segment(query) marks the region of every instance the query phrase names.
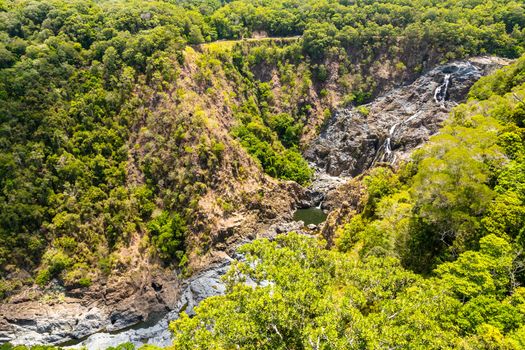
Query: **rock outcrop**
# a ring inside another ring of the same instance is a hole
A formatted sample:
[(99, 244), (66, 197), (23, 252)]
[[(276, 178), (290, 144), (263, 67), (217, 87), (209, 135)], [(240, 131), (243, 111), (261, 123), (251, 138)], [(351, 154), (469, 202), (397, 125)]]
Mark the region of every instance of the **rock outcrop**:
[(144, 270), (136, 269), (133, 276), (129, 275), (116, 277), (91, 289), (91, 295), (81, 294), (77, 295), (72, 291), (67, 291), (58, 283), (53, 283), (53, 290), (48, 290), (44, 293), (36, 288), (26, 291), (9, 302), (0, 305), (0, 343), (9, 342), (16, 344), (32, 345), (41, 344), (59, 344), (72, 340), (81, 339), (94, 333), (102, 331), (112, 332), (143, 321), (149, 318), (156, 313), (165, 313), (169, 310), (173, 309), (179, 299), (179, 282), (175, 274), (169, 273), (162, 275), (158, 273), (152, 274)]
[[(110, 280), (92, 287), (89, 295), (84, 292), (77, 295), (74, 290), (66, 290), (57, 280), (49, 290), (42, 291), (37, 286), (13, 298), (8, 303), (0, 304), (0, 343), (9, 342), (13, 344), (34, 345), (44, 344), (65, 345), (73, 344), (74, 348), (84, 347), (91, 350), (103, 349), (126, 342), (131, 342), (140, 345), (147, 343), (163, 346), (171, 344), (171, 336), (168, 326), (170, 321), (178, 318), (180, 312), (185, 311), (191, 315), (195, 306), (208, 297), (224, 293), (225, 289), (221, 279), (228, 269), (233, 256), (237, 258), (236, 248), (256, 238), (271, 238), (280, 233), (302, 230), (303, 223), (292, 221), (290, 209), (287, 205), (280, 216), (270, 223), (261, 223), (251, 236), (234, 235), (226, 240), (222, 251), (216, 251), (206, 256), (207, 266), (203, 267), (190, 278), (181, 281), (178, 271), (166, 271), (160, 275), (160, 268), (154, 267), (148, 269), (146, 261), (136, 261), (139, 267), (121, 276), (114, 275)], [(291, 192), (300, 197), (304, 191), (289, 182)]]
[(129, 341), (138, 347), (146, 343), (153, 344), (160, 346), (170, 346), (172, 341), (169, 323), (178, 318), (180, 313), (184, 311), (190, 315), (194, 315), (194, 308), (203, 300), (208, 297), (223, 294), (225, 290), (225, 286), (221, 279), (228, 269), (232, 258), (228, 257), (221, 263), (210, 266), (207, 270), (202, 271), (184, 282), (181, 288), (180, 296), (174, 308), (170, 312), (166, 313), (159, 319), (139, 324), (132, 328), (118, 333), (99, 332), (88, 337), (82, 341), (76, 344), (71, 348), (86, 348), (92, 350), (103, 350), (109, 347), (118, 345)]
[(508, 63), (508, 61), (497, 57), (481, 57), (454, 62), (432, 69), (410, 84), (395, 89), (366, 105), (355, 108), (340, 109), (330, 118), (318, 137), (305, 152), (305, 157), (323, 171), (332, 176), (357, 176), (376, 163), (383, 162), (394, 164), (400, 160), (406, 158), (411, 151), (427, 141), (429, 137), (437, 132), (452, 108), (465, 99), (470, 88), (479, 78)]
[[(196, 274), (182, 283), (180, 295), (175, 305), (172, 310), (159, 319), (139, 324), (130, 329), (117, 333), (100, 332), (92, 335), (74, 345), (73, 348), (85, 347), (90, 350), (102, 350), (126, 342), (130, 342), (138, 346), (148, 343), (160, 346), (170, 346), (172, 341), (171, 332), (169, 329), (169, 323), (179, 317), (180, 313), (184, 311), (190, 316), (194, 315), (194, 308), (203, 300), (209, 297), (223, 294), (226, 288), (221, 278), (228, 271), (230, 264), (233, 259), (241, 259), (243, 258), (234, 251), (231, 256), (224, 254), (222, 261), (211, 265), (206, 269)], [(273, 238), (278, 234), (293, 231), (301, 232), (303, 225), (301, 222), (290, 221), (272, 225), (258, 237)]]

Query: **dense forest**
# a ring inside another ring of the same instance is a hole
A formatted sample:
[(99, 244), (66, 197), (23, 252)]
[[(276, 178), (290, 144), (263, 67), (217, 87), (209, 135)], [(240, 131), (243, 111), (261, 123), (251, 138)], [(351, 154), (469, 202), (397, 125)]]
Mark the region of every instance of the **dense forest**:
[[(516, 60), (510, 65), (478, 81), (469, 92), (468, 101), (456, 107), (438, 135), (398, 167), (378, 166), (344, 184), (345, 195), (357, 197), (357, 208), (334, 211), (338, 225), (309, 236), (292, 233), (252, 242), (240, 248), (247, 260), (234, 263), (225, 278), (228, 293), (202, 301), (194, 318), (184, 314), (170, 325), (174, 335), (174, 349), (388, 349), (393, 348), (458, 349), (525, 349), (525, 104), (525, 4), (521, 1), (493, 0), (282, 0), (63, 1), (0, 0), (0, 299), (7, 301), (25, 288), (44, 290), (53, 282), (71, 290), (85, 290), (131, 267), (127, 252), (134, 247), (151, 263), (189, 277), (196, 262), (223, 242), (213, 230), (222, 219), (256, 208), (271, 218), (266, 200), (294, 182), (304, 187), (313, 180), (314, 170), (301, 154), (338, 107), (364, 105), (388, 89), (407, 83), (436, 65), (456, 59), (489, 54)], [(126, 343), (117, 349), (134, 349)]]
[[(176, 349), (203, 349), (240, 347), (244, 349), (385, 349), (394, 348), (457, 349), (523, 349), (525, 337), (525, 259), (524, 255), (525, 205), (525, 56), (511, 66), (481, 80), (472, 88), (469, 101), (455, 109), (449, 123), (396, 174), (387, 168), (376, 168), (362, 179), (367, 189), (361, 198), (360, 211), (337, 230), (334, 249), (326, 249), (326, 241), (294, 234), (279, 237), (274, 241), (256, 241), (243, 247), (247, 260), (234, 266), (227, 275), (228, 295), (204, 300), (194, 318), (183, 317), (172, 324)], [(258, 284), (257, 289), (245, 283), (248, 278)]]

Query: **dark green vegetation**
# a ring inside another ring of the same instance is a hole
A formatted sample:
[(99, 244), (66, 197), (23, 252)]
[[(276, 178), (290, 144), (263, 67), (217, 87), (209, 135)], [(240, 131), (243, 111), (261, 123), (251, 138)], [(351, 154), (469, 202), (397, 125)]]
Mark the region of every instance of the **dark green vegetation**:
[[(3, 277), (18, 266), (31, 267), (41, 266), (35, 281), (43, 286), (53, 277), (61, 275), (66, 284), (85, 286), (90, 284), (90, 272), (98, 269), (109, 272), (112, 268), (109, 253), (117, 246), (125, 242), (150, 219), (159, 190), (154, 178), (148, 176), (142, 184), (129, 182), (130, 134), (138, 116), (137, 109), (145, 102), (132, 95), (138, 85), (161, 90), (163, 83), (174, 79), (175, 67), (170, 63), (183, 46), (184, 27), (190, 20), (186, 12), (164, 3), (144, 3), (140, 6), (125, 3), (97, 4), (84, 1), (70, 2), (46, 1), (42, 2), (2, 2), (1, 22), (0, 120), (1, 124), (0, 179), (0, 273)], [(16, 287), (2, 282), (0, 292)], [(147, 12), (154, 20), (139, 15)]]
[[(412, 161), (396, 174), (385, 168), (378, 168), (363, 179), (368, 191), (361, 213), (354, 216), (342, 230), (336, 243), (340, 250), (347, 251), (358, 249), (362, 256), (379, 247), (387, 254), (394, 252), (406, 266), (417, 272), (429, 273), (441, 262), (453, 260), (466, 251), (479, 248), (479, 239), (491, 233), (519, 246), (518, 253), (525, 245), (525, 210), (524, 173), (525, 159), (524, 136), (525, 56), (514, 64), (480, 80), (472, 88), (469, 101), (453, 110), (451, 121), (422, 150), (415, 153)], [(516, 278), (523, 278), (521, 268)]]
[[(239, 347), (243, 349), (366, 349), (407, 348), (442, 349), (525, 349), (525, 341), (525, 257), (525, 56), (514, 64), (478, 82), (473, 88), (468, 102), (456, 108), (448, 124), (396, 174), (387, 168), (376, 168), (361, 180), (367, 188), (357, 212), (347, 218), (348, 223), (338, 229), (334, 249), (327, 249), (323, 241), (294, 234), (279, 236), (275, 241), (259, 240), (245, 246), (241, 250), (247, 254), (247, 261), (235, 264), (227, 276), (228, 295), (206, 299), (199, 307), (195, 318), (184, 317), (172, 323), (176, 349), (225, 349)], [(247, 276), (260, 285), (255, 288), (245, 283)]]
[[(68, 288), (85, 288), (116, 269), (119, 250), (134, 244), (140, 252), (169, 264), (185, 265), (192, 241), (202, 242), (201, 250), (213, 248), (199, 200), (218, 189), (230, 170), (237, 180), (246, 177), (244, 149), (269, 176), (307, 184), (313, 175), (300, 152), (335, 106), (345, 103), (363, 104), (390, 85), (408, 80), (435, 64), (459, 57), (488, 53), (514, 58), (525, 52), (525, 6), (522, 1), (429, 1), (415, 0), (359, 1), (311, 0), (222, 2), (217, 0), (132, 1), (58, 0), (44, 1), (0, 0), (0, 298), (27, 284), (47, 285), (55, 277)], [(376, 168), (363, 180), (368, 190), (360, 208), (336, 234), (334, 250), (325, 250), (317, 240), (291, 235), (276, 242), (257, 242), (244, 248), (260, 264), (238, 264), (230, 274), (230, 294), (204, 302), (196, 318), (175, 322), (176, 342), (180, 348), (384, 348), (393, 345), (444, 348), (519, 348), (524, 337), (523, 270), (525, 178), (524, 132), (525, 60), (482, 81), (473, 88), (470, 102), (457, 108), (451, 124), (398, 173)], [(286, 39), (205, 44), (220, 39), (238, 39), (261, 33)], [(274, 282), (260, 289), (243, 286), (241, 271), (256, 281)], [(223, 213), (234, 212), (237, 203), (218, 197)], [(198, 99), (208, 108), (194, 107)]]
[[(522, 349), (525, 329), (524, 288), (511, 289), (508, 272), (512, 267), (512, 246), (503, 239), (490, 234), (480, 241), (480, 250), (463, 253), (456, 262), (443, 264), (437, 271), (435, 277), (426, 279), (403, 268), (396, 258), (371, 254), (362, 259), (354, 259), (349, 255), (333, 250), (322, 249), (323, 243), (313, 238), (290, 234), (278, 238), (275, 242), (257, 241), (244, 247), (243, 251), (249, 254), (249, 263), (256, 260), (257, 264), (239, 263), (228, 274), (229, 292), (226, 296), (210, 298), (202, 302), (194, 318), (184, 316), (171, 324), (175, 334), (175, 349), (227, 349), (231, 348), (252, 349), (385, 349), (395, 347), (406, 349)], [(263, 285), (256, 288), (243, 284), (246, 275)]]
[[(375, 70), (376, 58), (385, 55), (401, 77), (416, 73), (425, 63), (487, 52), (513, 57), (523, 52), (525, 17), (523, 3), (510, 1), (477, 2), (367, 1), (276, 1), (266, 2), (236, 1), (223, 6), (217, 1), (100, 2), (56, 1), (1, 1), (0, 8), (0, 275), (4, 278), (21, 266), (28, 270), (39, 269), (35, 281), (42, 285), (58, 275), (69, 286), (88, 286), (99, 271), (110, 273), (114, 263), (113, 251), (128, 244), (135, 233), (150, 233), (143, 246), (153, 246), (158, 255), (168, 261), (184, 261), (185, 242), (199, 199), (213, 181), (211, 174), (219, 167), (225, 147), (218, 139), (200, 137), (204, 121), (197, 115), (166, 124), (177, 144), (169, 144), (164, 134), (140, 136), (155, 126), (147, 117), (159, 97), (169, 92), (185, 62), (184, 45), (246, 36), (263, 31), (272, 36), (304, 35), (301, 39), (274, 43), (236, 45), (230, 50), (203, 49), (203, 64), (195, 78), (204, 94), (210, 93), (215, 67), (222, 65), (231, 79), (235, 79), (243, 95), (234, 109), (239, 124), (230, 131), (271, 176), (307, 183), (312, 173), (298, 151), (302, 134), (314, 134), (323, 107), (331, 108), (340, 101), (362, 103), (379, 90), (382, 81), (363, 75), (362, 67)], [(264, 67), (277, 67), (283, 87), (281, 96), (273, 96)], [(324, 84), (333, 75), (329, 63), (337, 63), (338, 90), (330, 100), (322, 100), (331, 94)], [(1, 294), (32, 280), (9, 279), (0, 283)], [(170, 150), (169, 162), (158, 153), (159, 148)], [(314, 97), (321, 98), (317, 113), (312, 113)], [(149, 224), (159, 208), (164, 214)], [(170, 174), (173, 167), (180, 169), (177, 177)], [(409, 57), (412, 52), (420, 52), (422, 57)]]

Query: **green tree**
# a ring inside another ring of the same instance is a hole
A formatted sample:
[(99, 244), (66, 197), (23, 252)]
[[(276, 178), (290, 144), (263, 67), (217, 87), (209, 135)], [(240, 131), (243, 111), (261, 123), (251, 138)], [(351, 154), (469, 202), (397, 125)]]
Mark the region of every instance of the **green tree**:
[(181, 262), (184, 254), (185, 235), (186, 237), (187, 227), (183, 218), (177, 213), (170, 214), (169, 212), (163, 211), (160, 215), (154, 218), (148, 225), (148, 229), (152, 237), (152, 241), (162, 258), (167, 260), (176, 259)]

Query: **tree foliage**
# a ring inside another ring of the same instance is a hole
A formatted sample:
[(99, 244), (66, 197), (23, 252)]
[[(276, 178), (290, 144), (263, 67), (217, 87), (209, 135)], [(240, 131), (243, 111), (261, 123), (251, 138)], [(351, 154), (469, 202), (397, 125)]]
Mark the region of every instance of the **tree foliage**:
[[(523, 216), (524, 200), (523, 174), (524, 130), (512, 116), (520, 109), (525, 91), (525, 82), (507, 84), (502, 90), (488, 89), (483, 85), (500, 84), (503, 73), (498, 72), (474, 85), (472, 100), (455, 108), (449, 123), (397, 173), (385, 168), (375, 168), (360, 181), (364, 189), (357, 212), (352, 212), (337, 233), (335, 249), (327, 249), (325, 243), (316, 238), (293, 233), (276, 237), (274, 241), (258, 240), (243, 247), (244, 260), (233, 264), (225, 279), (228, 287), (226, 295), (210, 298), (202, 302), (192, 319), (185, 315), (171, 324), (177, 349), (237, 348), (302, 349), (422, 348), (429, 349), (523, 349), (525, 314)], [(519, 76), (523, 70), (520, 60), (503, 71)]]
[[(522, 299), (523, 289), (517, 288), (512, 296), (507, 296), (509, 265), (513, 264), (509, 243), (492, 235), (482, 239), (480, 252), (464, 252), (456, 262), (448, 263), (439, 268), (435, 278), (425, 279), (402, 268), (397, 259), (372, 257), (356, 260), (345, 254), (324, 249), (322, 241), (292, 233), (277, 237), (276, 241), (260, 240), (247, 245), (241, 250), (246, 254), (246, 261), (234, 264), (226, 277), (228, 288), (226, 295), (205, 299), (197, 309), (193, 319), (184, 314), (170, 325), (175, 335), (174, 348), (180, 349), (240, 348), (245, 349), (349, 349), (398, 347), (403, 348), (454, 349), (475, 347), (480, 337), (494, 347), (504, 343), (509, 349), (520, 349), (513, 332), (519, 332), (525, 316)], [(498, 334), (497, 340), (485, 336), (489, 330)]]

